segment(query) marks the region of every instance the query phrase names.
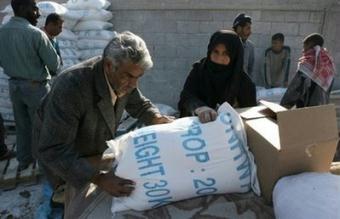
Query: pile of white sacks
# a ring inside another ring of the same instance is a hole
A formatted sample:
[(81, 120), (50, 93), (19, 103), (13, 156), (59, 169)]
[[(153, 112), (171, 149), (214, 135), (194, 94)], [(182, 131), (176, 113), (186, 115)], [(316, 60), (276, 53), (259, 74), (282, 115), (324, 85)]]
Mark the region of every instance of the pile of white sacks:
[(13, 113), (12, 104), (10, 100), (9, 93), (8, 80), (8, 76), (3, 73), (3, 69), (1, 67), (0, 70), (0, 112), (4, 120), (10, 121), (14, 121), (14, 117)]
[[(37, 27), (41, 28), (44, 26), (46, 18), (50, 13), (56, 13), (61, 15), (64, 20), (63, 32), (57, 37), (63, 61), (63, 69), (64, 69), (78, 63), (83, 60), (102, 54), (103, 50), (109, 41), (114, 37), (115, 33), (112, 29), (113, 25), (108, 21), (112, 19), (112, 12), (107, 10), (110, 4), (107, 0), (70, 0), (64, 4), (60, 4), (50, 1), (41, 1), (37, 3), (41, 16), (38, 21)], [(1, 24), (7, 23), (13, 15), (12, 7), (9, 4), (2, 12), (6, 14)]]

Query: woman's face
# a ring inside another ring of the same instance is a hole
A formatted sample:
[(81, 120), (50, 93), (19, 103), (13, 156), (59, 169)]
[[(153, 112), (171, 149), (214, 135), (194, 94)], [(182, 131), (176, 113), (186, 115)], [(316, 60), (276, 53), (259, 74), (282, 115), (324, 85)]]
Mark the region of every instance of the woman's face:
[(210, 55), (210, 57), (211, 61), (217, 64), (226, 65), (228, 65), (230, 62), (230, 57), (226, 48), (224, 44), (218, 44), (212, 51)]

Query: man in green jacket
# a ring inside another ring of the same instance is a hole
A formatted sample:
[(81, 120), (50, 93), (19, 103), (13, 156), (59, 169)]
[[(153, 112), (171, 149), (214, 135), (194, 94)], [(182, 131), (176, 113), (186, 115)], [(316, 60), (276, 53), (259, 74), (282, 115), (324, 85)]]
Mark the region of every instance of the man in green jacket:
[(19, 170), (27, 168), (34, 160), (32, 156), (32, 147), (31, 143), (32, 139), (32, 124), (33, 116), (40, 103), (41, 99), (50, 89), (48, 82), (51, 77), (50, 72), (56, 72), (59, 66), (59, 59), (56, 52), (45, 33), (34, 26), (37, 24), (37, 19), (40, 15), (35, 0), (12, 0), (11, 3), (15, 16), (7, 23), (0, 28), (0, 67), (4, 68), (4, 73), (9, 76), (9, 92), (13, 107), (14, 116), (16, 124), (17, 150), (17, 158), (19, 162)]

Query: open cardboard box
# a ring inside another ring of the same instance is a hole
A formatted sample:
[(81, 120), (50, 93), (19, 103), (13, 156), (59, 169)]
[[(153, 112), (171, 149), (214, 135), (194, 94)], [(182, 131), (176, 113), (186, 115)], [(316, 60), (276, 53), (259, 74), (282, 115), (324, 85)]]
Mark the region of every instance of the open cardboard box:
[(238, 110), (245, 124), (249, 147), (254, 155), (262, 194), (267, 202), (271, 202), (273, 189), (275, 184), (281, 177), (309, 171), (320, 172), (328, 172), (337, 146), (338, 138), (338, 133), (335, 108), (335, 105), (328, 105), (288, 110), (277, 104), (265, 101), (259, 101), (264, 105), (260, 106)]

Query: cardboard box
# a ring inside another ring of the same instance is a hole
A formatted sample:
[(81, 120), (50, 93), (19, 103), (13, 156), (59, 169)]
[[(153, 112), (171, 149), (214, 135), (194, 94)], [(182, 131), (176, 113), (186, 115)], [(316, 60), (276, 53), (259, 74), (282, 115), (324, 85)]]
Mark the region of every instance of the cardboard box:
[(338, 138), (338, 134), (335, 109), (335, 105), (327, 105), (312, 107), (288, 110), (276, 104), (261, 100), (262, 106), (239, 110), (240, 114), (244, 121), (246, 129), (249, 147), (254, 155), (262, 194), (266, 201), (271, 202), (273, 188), (276, 182), (282, 177), (308, 171), (325, 172), (329, 172), (330, 166), (337, 146)]

